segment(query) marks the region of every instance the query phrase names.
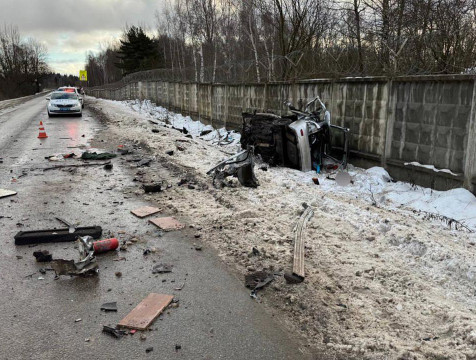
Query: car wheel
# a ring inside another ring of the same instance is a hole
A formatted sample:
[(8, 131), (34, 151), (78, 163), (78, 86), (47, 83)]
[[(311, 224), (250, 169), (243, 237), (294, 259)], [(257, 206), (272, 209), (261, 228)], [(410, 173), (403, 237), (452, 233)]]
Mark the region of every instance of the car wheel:
[(49, 111), (47, 112), (48, 114), (49, 119), (51, 116), (52, 118), (52, 113), (51, 115)]
[(82, 117), (82, 112), (77, 115), (78, 117)]

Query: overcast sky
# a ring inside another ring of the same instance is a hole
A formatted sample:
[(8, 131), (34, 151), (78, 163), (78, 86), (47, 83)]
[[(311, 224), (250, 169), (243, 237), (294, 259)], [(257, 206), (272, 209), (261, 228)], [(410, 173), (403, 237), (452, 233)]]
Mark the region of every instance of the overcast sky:
[(33, 37), (47, 45), (49, 55), (48, 64), (56, 72), (78, 75), (79, 70), (84, 67), (86, 52), (92, 51), (96, 52), (100, 50), (100, 46), (119, 38), (126, 24), (147, 26), (149, 30), (155, 31), (155, 12), (162, 9), (164, 0), (0, 0), (0, 25), (17, 25), (23, 37)]

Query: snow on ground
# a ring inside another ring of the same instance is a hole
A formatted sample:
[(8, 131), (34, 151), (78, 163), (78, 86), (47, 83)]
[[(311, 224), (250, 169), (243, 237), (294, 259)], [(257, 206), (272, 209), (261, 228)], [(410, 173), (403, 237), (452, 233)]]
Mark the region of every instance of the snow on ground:
[[(476, 248), (476, 234), (448, 228), (446, 223), (414, 213), (414, 209), (437, 213), (463, 221), (469, 226), (475, 227), (476, 199), (464, 188), (440, 192), (399, 182), (393, 183), (383, 168), (364, 169), (349, 167), (354, 184), (340, 188), (332, 178), (336, 174), (318, 174), (320, 185), (315, 185), (311, 179), (317, 175), (286, 168), (269, 168), (265, 172), (259, 164), (254, 169), (261, 186), (255, 189), (241, 187), (234, 180), (234, 186), (214, 190), (206, 171), (238, 149), (236, 138), (229, 145), (219, 146), (216, 140), (207, 141), (199, 136), (201, 129), (212, 130), (188, 118), (160, 109), (149, 103), (108, 101), (92, 99), (88, 101), (91, 107), (102, 111), (108, 119), (107, 137), (119, 141), (126, 141), (149, 147), (164, 171), (150, 170), (150, 177), (164, 176), (168, 183), (177, 185), (179, 175), (167, 175), (166, 169), (179, 168), (198, 183), (195, 189), (175, 185), (162, 194), (146, 195), (136, 188), (123, 190), (146, 198), (175, 213), (178, 218), (194, 227), (203, 241), (216, 249), (222, 260), (241, 275), (257, 269), (281, 273), (290, 269), (293, 255), (293, 228), (302, 211), (302, 202), (310, 203), (315, 214), (308, 224), (305, 235), (306, 279), (299, 285), (288, 285), (281, 276), (259, 294), (259, 299), (268, 306), (281, 310), (280, 317), (291, 328), (307, 337), (312, 347), (345, 353), (343, 358), (374, 359), (463, 359), (476, 358)], [(175, 128), (187, 127), (194, 138), (189, 138), (172, 128), (171, 122), (175, 122)], [(174, 150), (173, 156), (164, 155), (167, 150)], [(150, 120), (163, 122), (155, 125)]]

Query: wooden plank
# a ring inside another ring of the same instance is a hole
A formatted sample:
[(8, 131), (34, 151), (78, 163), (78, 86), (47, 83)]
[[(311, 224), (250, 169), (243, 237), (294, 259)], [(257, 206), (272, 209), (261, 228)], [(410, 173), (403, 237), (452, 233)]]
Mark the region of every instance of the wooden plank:
[(298, 221), (296, 228), (294, 244), (293, 270), (293, 274), (303, 278), (305, 277), (304, 266), (304, 240), (302, 235), (304, 229), (307, 222), (313, 215), (313, 211), (311, 207), (307, 206), (305, 210)]
[(5, 189), (0, 189), (0, 198), (2, 198), (15, 195), (17, 194), (17, 192)]
[(137, 209), (131, 210), (131, 213), (140, 218), (143, 218), (157, 213), (163, 210), (160, 209), (155, 207), (146, 206)]
[(160, 314), (170, 303), (173, 299), (174, 295), (168, 295), (153, 293), (151, 293), (144, 299), (127, 315), (119, 322), (118, 327), (141, 330), (146, 330), (147, 328)]
[(179, 222), (174, 218), (172, 217), (163, 217), (159, 218), (151, 219), (148, 221), (165, 231), (169, 231), (181, 229), (185, 226)]

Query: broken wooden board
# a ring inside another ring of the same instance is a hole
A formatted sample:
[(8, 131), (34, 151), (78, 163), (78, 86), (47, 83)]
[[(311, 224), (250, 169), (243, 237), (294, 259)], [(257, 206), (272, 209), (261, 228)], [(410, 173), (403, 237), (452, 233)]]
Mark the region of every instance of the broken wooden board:
[(146, 206), (137, 209), (131, 210), (131, 213), (140, 218), (143, 218), (157, 213), (163, 210), (155, 207)]
[(163, 217), (159, 218), (151, 219), (148, 221), (150, 222), (161, 229), (165, 231), (170, 231), (182, 229), (185, 226), (182, 224), (174, 218), (172, 217)]
[(127, 315), (118, 323), (118, 327), (141, 330), (146, 330), (147, 328), (172, 301), (174, 296), (170, 295), (151, 293), (144, 299)]
[(0, 189), (0, 198), (2, 198), (15, 195), (17, 194), (17, 192), (10, 190), (4, 189)]
[(305, 209), (297, 223), (296, 227), (294, 245), (293, 270), (293, 274), (298, 276), (303, 279), (305, 275), (304, 270), (304, 246), (303, 231), (307, 222), (314, 214), (312, 208), (306, 204), (302, 204), (305, 206)]

